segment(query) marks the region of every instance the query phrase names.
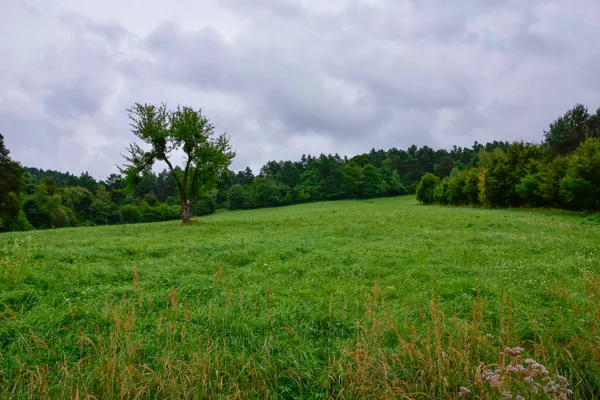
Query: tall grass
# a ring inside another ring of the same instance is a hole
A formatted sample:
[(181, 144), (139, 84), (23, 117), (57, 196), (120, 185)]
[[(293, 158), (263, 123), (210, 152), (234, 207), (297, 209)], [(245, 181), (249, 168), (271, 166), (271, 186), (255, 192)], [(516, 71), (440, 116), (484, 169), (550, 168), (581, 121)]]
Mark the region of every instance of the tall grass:
[[(160, 298), (154, 298), (138, 286), (138, 272), (135, 268), (130, 291), (117, 301), (107, 300), (97, 315), (95, 326), (76, 324), (83, 315), (68, 305), (57, 329), (33, 329), (22, 322), (23, 310), (14, 310), (7, 306), (1, 315), (4, 333), (9, 330), (14, 341), (3, 344), (3, 365), (0, 392), (3, 398), (135, 399), (160, 398), (343, 398), (457, 398), (463, 386), (471, 393), (467, 397), (487, 399), (503, 398), (501, 393), (515, 389), (508, 384), (500, 388), (489, 386), (482, 378), (482, 371), (490, 366), (501, 365), (504, 349), (522, 345), (526, 354), (550, 370), (566, 377), (578, 398), (595, 398), (600, 395), (599, 351), (600, 303), (600, 275), (583, 270), (586, 298), (571, 302), (567, 290), (547, 291), (555, 303), (566, 301), (573, 316), (590, 327), (565, 343), (545, 334), (544, 329), (538, 326), (533, 337), (524, 340), (519, 333), (519, 323), (514, 317), (516, 304), (505, 296), (498, 310), (490, 309), (486, 298), (478, 292), (472, 303), (470, 319), (444, 313), (434, 289), (428, 304), (406, 305), (400, 316), (392, 317), (384, 295), (377, 282), (359, 307), (362, 315), (354, 320), (346, 304), (331, 300), (327, 315), (322, 316), (320, 327), (295, 326), (273, 315), (268, 289), (262, 299), (248, 299), (241, 293), (234, 296), (220, 278), (222, 270), (217, 271), (213, 282), (219, 291), (219, 301), (180, 297), (174, 286)], [(306, 337), (318, 335), (323, 347), (315, 352), (307, 346)], [(23, 261), (2, 259), (5, 265)]]
[[(448, 293), (458, 281), (447, 281), (441, 271), (432, 270), (406, 283), (402, 292), (385, 272), (350, 278), (358, 287), (345, 289), (349, 281), (332, 282), (334, 289), (323, 290), (323, 282), (311, 279), (296, 287), (293, 282), (307, 278), (290, 266), (291, 281), (277, 269), (275, 261), (260, 260), (260, 274), (246, 269), (241, 274), (235, 264), (243, 255), (226, 246), (222, 257), (213, 260), (211, 274), (200, 278), (188, 273), (182, 281), (170, 278), (171, 264), (161, 269), (144, 258), (130, 259), (126, 267), (102, 272), (86, 266), (94, 260), (77, 238), (63, 251), (53, 255), (35, 236), (29, 241), (11, 235), (0, 254), (3, 292), (0, 314), (0, 398), (138, 399), (223, 398), (239, 399), (314, 398), (361, 399), (365, 398), (414, 399), (460, 398), (503, 399), (509, 391), (512, 397), (534, 398), (520, 372), (509, 372), (517, 365), (532, 365), (507, 356), (507, 349), (524, 348), (518, 356), (544, 366), (552, 379), (564, 375), (574, 393), (571, 398), (600, 398), (600, 278), (596, 264), (584, 255), (576, 270), (576, 277), (567, 282), (558, 277), (539, 289), (541, 306), (507, 286), (490, 286), (484, 275), (470, 281), (472, 287), (462, 291), (469, 299)], [(540, 389), (539, 398), (558, 398), (559, 394)], [(330, 267), (327, 259), (317, 255), (322, 264), (316, 271)], [(491, 385), (490, 374), (497, 374), (500, 384)], [(91, 249), (102, 253), (102, 244), (95, 241)], [(276, 286), (283, 278), (288, 287)], [(315, 224), (316, 216), (304, 221)], [(155, 246), (145, 252), (160, 252)]]

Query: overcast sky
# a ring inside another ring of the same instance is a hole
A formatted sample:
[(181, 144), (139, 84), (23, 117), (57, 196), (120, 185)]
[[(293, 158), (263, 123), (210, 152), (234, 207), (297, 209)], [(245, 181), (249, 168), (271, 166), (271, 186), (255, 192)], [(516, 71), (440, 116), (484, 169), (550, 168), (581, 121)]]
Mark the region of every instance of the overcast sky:
[(231, 168), (238, 170), (250, 166), (256, 172), (267, 160), (298, 160), (302, 154), (338, 153), (350, 156), (377, 148), (405, 148), (413, 144), (440, 148), (498, 139), (540, 141), (547, 124), (579, 102), (594, 110), (600, 106), (600, 1), (594, 0), (221, 0), (113, 0), (0, 0), (0, 129), (12, 157), (25, 165), (80, 173), (87, 170), (100, 180), (116, 171), (125, 147), (132, 138), (125, 110), (136, 102), (183, 104), (202, 109), (220, 132), (227, 132), (238, 155)]

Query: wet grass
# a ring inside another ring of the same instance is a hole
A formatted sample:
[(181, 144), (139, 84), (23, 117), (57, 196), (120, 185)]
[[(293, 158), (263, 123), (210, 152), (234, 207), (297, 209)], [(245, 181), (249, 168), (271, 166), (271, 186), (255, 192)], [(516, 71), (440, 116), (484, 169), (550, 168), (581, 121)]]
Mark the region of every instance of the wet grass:
[(183, 227), (177, 222), (0, 234), (0, 396), (10, 398), (456, 398), (462, 385), (471, 391), (470, 398), (501, 398), (503, 388), (493, 388), (481, 379), (482, 367), (499, 362), (504, 347), (524, 347), (524, 355), (567, 377), (576, 398), (600, 397), (600, 224), (582, 216), (561, 212), (501, 210), (419, 206), (412, 196), (374, 200), (330, 202), (261, 210), (224, 212), (199, 219), (199, 223)]

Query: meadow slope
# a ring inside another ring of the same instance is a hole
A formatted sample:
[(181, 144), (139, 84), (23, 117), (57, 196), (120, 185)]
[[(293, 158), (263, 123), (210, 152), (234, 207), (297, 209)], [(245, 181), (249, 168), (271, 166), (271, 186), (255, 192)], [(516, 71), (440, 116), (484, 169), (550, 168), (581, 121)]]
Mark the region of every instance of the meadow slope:
[(500, 353), (507, 347), (523, 347), (525, 354), (568, 379), (577, 399), (600, 395), (600, 225), (569, 213), (420, 206), (412, 196), (374, 200), (329, 202), (247, 211), (223, 212), (199, 219), (197, 224), (183, 227), (174, 222), (0, 234), (0, 395), (4, 398), (337, 398), (456, 398), (462, 385), (471, 391), (470, 398), (501, 398), (502, 390), (528, 391), (517, 382), (503, 388), (493, 388), (481, 376), (487, 364), (508, 362)]

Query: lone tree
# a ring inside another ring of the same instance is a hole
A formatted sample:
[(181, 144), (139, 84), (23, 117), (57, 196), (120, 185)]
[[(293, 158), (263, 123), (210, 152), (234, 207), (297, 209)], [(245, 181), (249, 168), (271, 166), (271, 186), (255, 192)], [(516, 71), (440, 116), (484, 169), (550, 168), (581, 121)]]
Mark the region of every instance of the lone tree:
[[(214, 136), (214, 126), (201, 112), (187, 106), (178, 106), (175, 111), (168, 110), (165, 104), (157, 105), (136, 103), (132, 108), (127, 109), (133, 133), (151, 149), (146, 151), (137, 143), (131, 143), (128, 148), (129, 155), (124, 157), (128, 162), (121, 171), (124, 175), (128, 187), (133, 188), (139, 184), (144, 173), (149, 173), (155, 161), (164, 161), (177, 184), (181, 206), (181, 223), (189, 223), (193, 201), (199, 195), (214, 187), (220, 174), (228, 169), (235, 155), (225, 134)], [(176, 152), (183, 153), (184, 163), (183, 168), (173, 165), (173, 156)]]

